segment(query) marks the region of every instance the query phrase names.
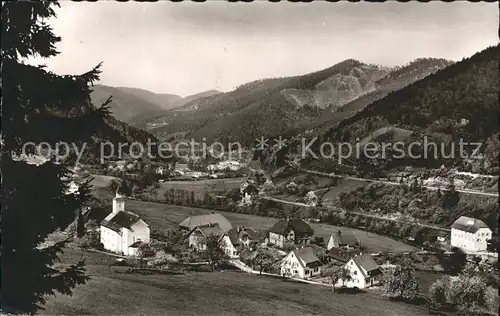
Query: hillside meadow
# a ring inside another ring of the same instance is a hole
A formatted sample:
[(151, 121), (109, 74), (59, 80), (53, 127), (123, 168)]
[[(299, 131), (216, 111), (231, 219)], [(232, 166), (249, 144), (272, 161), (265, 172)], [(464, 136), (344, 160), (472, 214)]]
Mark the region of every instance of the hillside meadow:
[(246, 179), (244, 178), (226, 178), (224, 179), (204, 179), (193, 181), (168, 181), (160, 183), (160, 187), (156, 189), (157, 195), (159, 199), (163, 199), (165, 192), (173, 189), (178, 190), (193, 191), (195, 195), (195, 198), (202, 200), (204, 199), (205, 193), (213, 195), (218, 193), (225, 192), (230, 189), (239, 188), (241, 183)]
[[(150, 224), (153, 229), (166, 230), (173, 228), (188, 216), (210, 214), (212, 210), (149, 202), (133, 200), (129, 200), (126, 204), (127, 209), (140, 215), (144, 220)], [(416, 248), (393, 239), (360, 230), (318, 223), (310, 223), (315, 232), (315, 236), (322, 237), (327, 241), (330, 235), (340, 230), (341, 231), (351, 230), (361, 243), (369, 252), (407, 252), (415, 250)], [(218, 212), (226, 217), (231, 222), (233, 226), (244, 226), (253, 228), (257, 230), (266, 230), (272, 227), (279, 219), (275, 218), (227, 212)]]
[(62, 264), (70, 264), (83, 257), (87, 263), (87, 270), (92, 279), (87, 284), (76, 287), (72, 296), (48, 296), (46, 304), (40, 314), (49, 315), (198, 315), (272, 315), (280, 316), (299, 315), (332, 315), (359, 316), (384, 315), (393, 316), (426, 315), (427, 309), (423, 307), (394, 302), (382, 297), (377, 291), (369, 291), (356, 294), (348, 294), (332, 293), (330, 287), (285, 281), (272, 277), (253, 275), (238, 271), (210, 272), (188, 272), (184, 275), (144, 275), (124, 273), (124, 269), (115, 267), (109, 269), (107, 265), (115, 259), (103, 254), (86, 252), (82, 255), (80, 250), (66, 249), (62, 257)]

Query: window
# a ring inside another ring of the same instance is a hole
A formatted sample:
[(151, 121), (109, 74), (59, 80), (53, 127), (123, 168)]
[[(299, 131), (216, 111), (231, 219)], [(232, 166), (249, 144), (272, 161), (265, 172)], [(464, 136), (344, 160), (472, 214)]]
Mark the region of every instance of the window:
[(352, 273), (355, 275), (357, 275), (357, 271), (356, 270)]
[(309, 270), (305, 270), (305, 274), (308, 275), (309, 274)]
[(314, 268), (314, 272), (317, 272), (319, 268), (315, 267), (317, 268)]

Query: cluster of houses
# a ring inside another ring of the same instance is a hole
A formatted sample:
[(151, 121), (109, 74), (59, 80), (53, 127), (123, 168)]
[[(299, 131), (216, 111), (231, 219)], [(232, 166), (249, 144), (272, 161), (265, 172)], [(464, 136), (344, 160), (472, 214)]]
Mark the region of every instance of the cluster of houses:
[[(379, 284), (382, 269), (369, 254), (360, 252), (360, 242), (350, 230), (339, 230), (331, 234), (326, 243), (326, 248), (312, 243), (314, 231), (304, 220), (298, 218), (290, 219), (282, 219), (277, 222), (266, 232), (258, 232), (252, 228), (238, 226), (234, 227), (222, 214), (211, 213), (204, 215), (191, 216), (183, 220), (179, 226), (186, 231), (186, 241), (193, 250), (202, 251), (206, 249), (206, 238), (214, 235), (218, 237), (225, 252), (231, 259), (238, 259), (243, 249), (255, 250), (259, 246), (267, 247), (271, 246), (282, 249), (292, 249), (284, 257), (281, 262), (281, 274), (296, 277), (307, 279), (320, 276), (322, 267), (329, 262), (342, 266), (349, 271), (350, 278), (337, 281), (347, 287), (365, 288)], [(150, 226), (136, 214), (129, 212), (125, 210), (125, 198), (117, 193), (113, 201), (112, 212), (102, 221), (100, 231), (101, 241), (105, 249), (128, 256), (136, 256), (140, 243), (149, 243), (150, 237)], [(466, 252), (477, 252), (486, 250), (487, 240), (491, 238), (492, 232), (483, 221), (468, 217), (462, 216), (454, 222), (451, 228), (451, 246), (460, 248)]]

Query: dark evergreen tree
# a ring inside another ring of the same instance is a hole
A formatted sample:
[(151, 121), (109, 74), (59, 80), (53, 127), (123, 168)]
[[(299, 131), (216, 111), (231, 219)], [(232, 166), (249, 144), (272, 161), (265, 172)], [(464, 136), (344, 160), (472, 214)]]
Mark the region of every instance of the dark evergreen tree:
[(82, 75), (57, 75), (46, 70), (44, 66), (34, 66), (23, 63), (26, 58), (33, 57), (49, 58), (58, 55), (54, 45), (60, 40), (44, 20), (55, 16), (54, 7), (58, 3), (46, 1), (11, 1), (2, 3), (2, 64), (3, 106), (1, 162), (2, 166), (2, 248), (1, 252), (2, 272), (2, 308), (29, 313), (35, 313), (44, 302), (44, 295), (59, 293), (70, 294), (75, 285), (85, 283), (89, 278), (85, 273), (84, 262), (79, 262), (66, 268), (54, 268), (53, 264), (67, 240), (44, 248), (40, 247), (45, 238), (57, 229), (64, 229), (75, 220), (78, 211), (89, 197), (90, 191), (88, 182), (83, 184), (76, 193), (67, 194), (70, 180), (69, 161), (58, 163), (52, 158), (41, 164), (29, 164), (22, 152), (23, 144), (30, 142), (38, 143), (47, 142), (54, 148), (57, 142), (63, 142), (80, 144), (91, 141), (109, 113), (106, 104), (97, 109), (91, 105), (89, 85), (98, 80), (99, 66)]
[(81, 210), (82, 209), (78, 210), (77, 225), (77, 231), (76, 229), (77, 237), (79, 238), (83, 237), (85, 234), (85, 222), (83, 214)]

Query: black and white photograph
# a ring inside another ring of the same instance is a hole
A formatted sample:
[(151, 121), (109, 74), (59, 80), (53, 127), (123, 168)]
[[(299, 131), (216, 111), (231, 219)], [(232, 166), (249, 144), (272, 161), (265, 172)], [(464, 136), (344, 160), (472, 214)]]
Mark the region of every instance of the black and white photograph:
[(1, 243), (1, 315), (75, 315), (259, 316), (332, 315), (339, 316), (500, 315), (498, 254), (500, 118), (499, 95), (500, 44), (499, 2), (336, 1), (286, 2), (252, 1), (30, 1), (2, 1)]

